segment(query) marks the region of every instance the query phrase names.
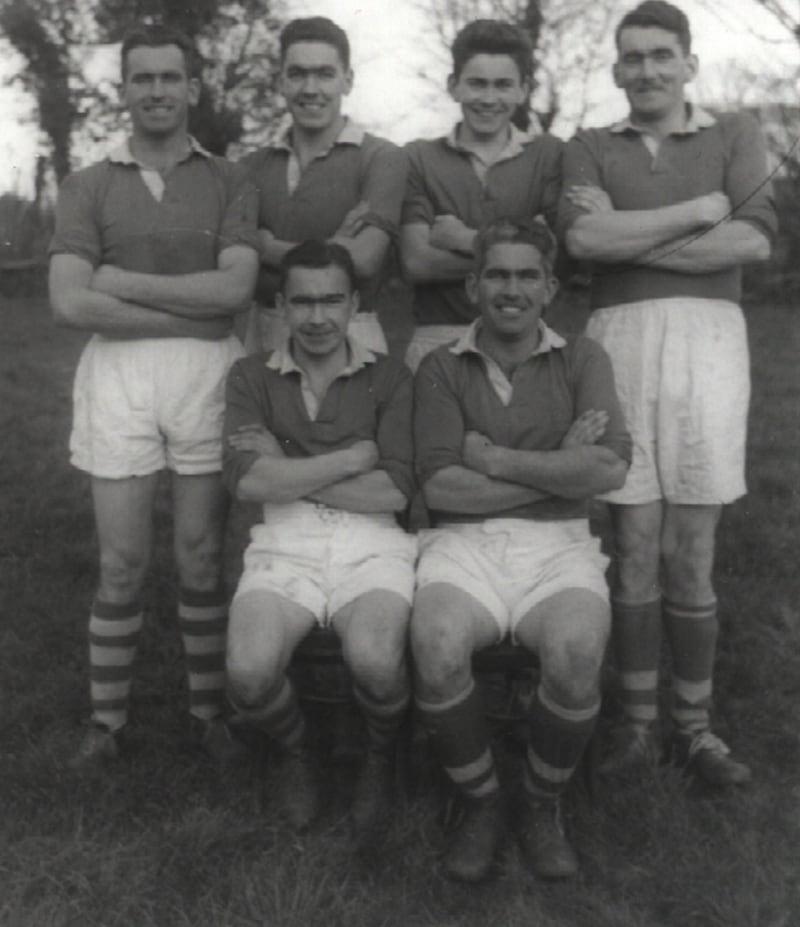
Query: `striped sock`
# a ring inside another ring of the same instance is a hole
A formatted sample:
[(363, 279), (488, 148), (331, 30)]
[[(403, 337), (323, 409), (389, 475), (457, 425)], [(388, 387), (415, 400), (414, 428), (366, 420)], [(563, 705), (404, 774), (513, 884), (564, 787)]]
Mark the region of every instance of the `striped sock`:
[(391, 748), (406, 714), (410, 699), (410, 694), (407, 689), (396, 699), (390, 703), (375, 701), (360, 685), (354, 685), (353, 692), (356, 701), (363, 711), (365, 716), (370, 749), (377, 752), (386, 752)]
[(712, 680), (718, 629), (716, 601), (702, 606), (680, 604), (666, 600), (664, 612), (666, 628), (672, 653), (673, 675), (672, 679), (673, 695), (672, 718), (678, 730), (695, 733), (709, 728), (712, 697)]
[(530, 737), (526, 757), (524, 776), (524, 787), (529, 794), (537, 798), (554, 799), (560, 794), (577, 766), (592, 735), (600, 706), (599, 700), (590, 707), (582, 709), (567, 709), (550, 698), (540, 683), (530, 710)]
[(292, 685), (287, 676), (283, 676), (278, 685), (266, 697), (262, 704), (256, 707), (244, 707), (234, 704), (238, 718), (246, 723), (262, 730), (288, 749), (298, 749), (304, 744), (306, 729), (305, 720)]
[(488, 796), (500, 789), (490, 744), (489, 733), (482, 702), (474, 682), (470, 680), (468, 687), (454, 698), (442, 703), (431, 703), (418, 699), (416, 703), (432, 743), (446, 774), (462, 793), (474, 799)]
[(612, 601), (612, 622), (614, 647), (621, 689), (622, 710), (627, 722), (643, 727), (653, 724), (658, 717), (658, 671), (661, 642), (661, 604), (660, 599), (645, 603), (631, 604)]
[(113, 731), (120, 729), (127, 721), (132, 678), (132, 667), (143, 622), (142, 606), (139, 600), (123, 605), (109, 603), (96, 599), (93, 604), (89, 624), (90, 680), (90, 690), (93, 720)]
[(228, 614), (228, 599), (224, 586), (212, 591), (199, 591), (181, 588), (179, 592), (178, 617), (186, 658), (189, 693), (190, 714), (204, 721), (218, 717), (222, 712), (225, 696), (225, 655)]

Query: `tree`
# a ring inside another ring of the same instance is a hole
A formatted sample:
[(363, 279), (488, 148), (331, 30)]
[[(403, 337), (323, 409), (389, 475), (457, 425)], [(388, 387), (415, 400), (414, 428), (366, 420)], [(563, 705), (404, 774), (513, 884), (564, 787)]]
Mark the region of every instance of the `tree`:
[(78, 114), (71, 86), (74, 77), (70, 51), (76, 41), (78, 11), (74, 5), (66, 3), (36, 2), (28, 0), (11, 0), (0, 5), (0, 29), (10, 43), (25, 59), (28, 69), (19, 76), (19, 83), (32, 94), (37, 103), (39, 124), (49, 142), (54, 172), (58, 180), (62, 179), (70, 169), (71, 134)]
[(95, 15), (102, 36), (109, 42), (118, 42), (134, 22), (159, 21), (178, 27), (196, 41), (203, 63), (203, 87), (200, 99), (190, 118), (190, 130), (206, 148), (221, 155), (244, 137), (257, 138), (269, 135), (278, 115), (274, 82), (274, 64), (277, 57), (279, 22), (271, 13), (271, 0), (196, 0), (191, 4), (178, 0), (100, 0)]
[(198, 106), (192, 114), (190, 128), (206, 148), (220, 154), (242, 139), (261, 140), (273, 132), (278, 112), (274, 82), (279, 23), (272, 13), (272, 0), (195, 0), (192, 4), (173, 0), (7, 0), (0, 0), (0, 31), (28, 65), (17, 81), (34, 97), (37, 107), (36, 117), (47, 142), (55, 178), (60, 181), (72, 167), (72, 145), (76, 132), (87, 126), (92, 139), (104, 138), (116, 123), (118, 106), (115, 94), (86, 80), (85, 63), (100, 45), (118, 41), (133, 21), (161, 21), (176, 25), (197, 41), (203, 64), (203, 92)]
[(471, 20), (482, 18), (499, 19), (517, 24), (529, 35), (534, 49), (533, 64), (533, 87), (526, 109), (534, 114), (543, 129), (548, 130), (559, 116), (573, 128), (581, 124), (586, 115), (588, 86), (591, 79), (606, 59), (606, 40), (621, 0), (420, 0), (420, 7), (432, 23), (441, 51), (448, 53), (456, 33)]

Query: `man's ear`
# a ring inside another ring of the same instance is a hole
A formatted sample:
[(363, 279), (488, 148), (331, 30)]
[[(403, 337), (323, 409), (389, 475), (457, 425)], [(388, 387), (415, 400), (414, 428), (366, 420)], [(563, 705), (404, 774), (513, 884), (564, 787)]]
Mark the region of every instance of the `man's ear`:
[(447, 78), (447, 84), (446, 84), (448, 93), (455, 102), (460, 102), (457, 95), (457, 90), (456, 90), (458, 81), (455, 75), (451, 73)]
[(361, 301), (360, 293), (357, 289), (352, 292), (351, 297), (351, 313), (350, 318), (352, 319), (356, 315), (359, 310)]
[(478, 287), (479, 279), (475, 272), (471, 270), (465, 278), (465, 289), (468, 300), (474, 306), (478, 306)]
[(699, 60), (696, 54), (688, 54), (686, 58), (687, 76), (686, 81), (687, 83), (695, 79), (699, 70)]
[(201, 82), (199, 78), (190, 78), (188, 82), (188, 97), (190, 106), (196, 106), (199, 101), (201, 93)]

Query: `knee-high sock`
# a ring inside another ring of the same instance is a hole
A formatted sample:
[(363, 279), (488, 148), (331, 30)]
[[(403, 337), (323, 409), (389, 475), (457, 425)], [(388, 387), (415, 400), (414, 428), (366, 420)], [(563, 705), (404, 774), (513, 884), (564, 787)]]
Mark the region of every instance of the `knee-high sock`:
[(179, 592), (178, 612), (179, 624), (185, 651), (189, 691), (190, 714), (205, 721), (218, 717), (222, 712), (225, 696), (225, 655), (228, 614), (228, 599), (224, 586), (212, 591), (200, 591), (181, 588)]
[(614, 649), (619, 675), (623, 714), (629, 723), (646, 726), (655, 722), (658, 715), (658, 672), (661, 642), (661, 603), (659, 599), (647, 603), (631, 604), (612, 601), (612, 625)]
[(354, 685), (353, 692), (356, 701), (363, 711), (365, 716), (370, 749), (377, 752), (384, 752), (389, 750), (393, 745), (409, 704), (410, 694), (407, 689), (401, 693), (391, 702), (379, 702), (375, 700), (359, 685)]
[(113, 730), (121, 728), (127, 721), (132, 678), (132, 665), (135, 657), (143, 621), (142, 607), (138, 600), (124, 605), (107, 603), (96, 599), (93, 604), (89, 622), (90, 688), (93, 720)]
[(246, 723), (262, 730), (288, 749), (299, 749), (305, 741), (306, 725), (295, 691), (288, 677), (284, 676), (259, 706), (245, 707), (234, 703), (238, 718)]
[(718, 629), (716, 613), (716, 602), (701, 606), (679, 604), (666, 600), (664, 611), (666, 628), (672, 653), (673, 676), (672, 681), (673, 694), (672, 717), (677, 729), (695, 732), (705, 730), (709, 727), (712, 696), (712, 679)]
[(599, 700), (588, 708), (578, 709), (569, 709), (560, 705), (546, 693), (540, 683), (530, 710), (530, 737), (526, 757), (524, 784), (526, 791), (534, 797), (543, 798), (555, 798), (560, 794), (577, 766), (592, 735), (600, 706)]
[(416, 703), (433, 746), (447, 775), (463, 794), (472, 798), (481, 798), (496, 792), (499, 787), (483, 705), (474, 681), (470, 680), (469, 687), (453, 698), (443, 703), (433, 703), (418, 699)]

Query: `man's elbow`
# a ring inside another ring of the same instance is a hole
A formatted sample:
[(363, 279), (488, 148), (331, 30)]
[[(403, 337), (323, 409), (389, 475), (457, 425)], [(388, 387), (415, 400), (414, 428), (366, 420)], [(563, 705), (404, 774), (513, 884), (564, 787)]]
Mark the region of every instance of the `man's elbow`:
[(588, 260), (598, 258), (599, 256), (593, 243), (592, 238), (586, 229), (577, 224), (571, 227), (566, 233), (564, 240), (567, 252), (573, 259), (580, 260)]
[(50, 287), (49, 299), (52, 317), (56, 325), (66, 327), (81, 327), (81, 300), (77, 298), (74, 293)]
[(426, 268), (422, 256), (412, 249), (403, 247), (400, 251), (400, 264), (403, 277), (407, 282), (414, 283), (424, 282), (426, 278)]
[(597, 492), (606, 492), (619, 490), (624, 486), (627, 476), (629, 465), (619, 458), (607, 466), (603, 487)]
[(756, 233), (751, 243), (749, 260), (753, 262), (763, 262), (770, 259), (772, 252), (772, 246), (768, 237), (761, 233)]

